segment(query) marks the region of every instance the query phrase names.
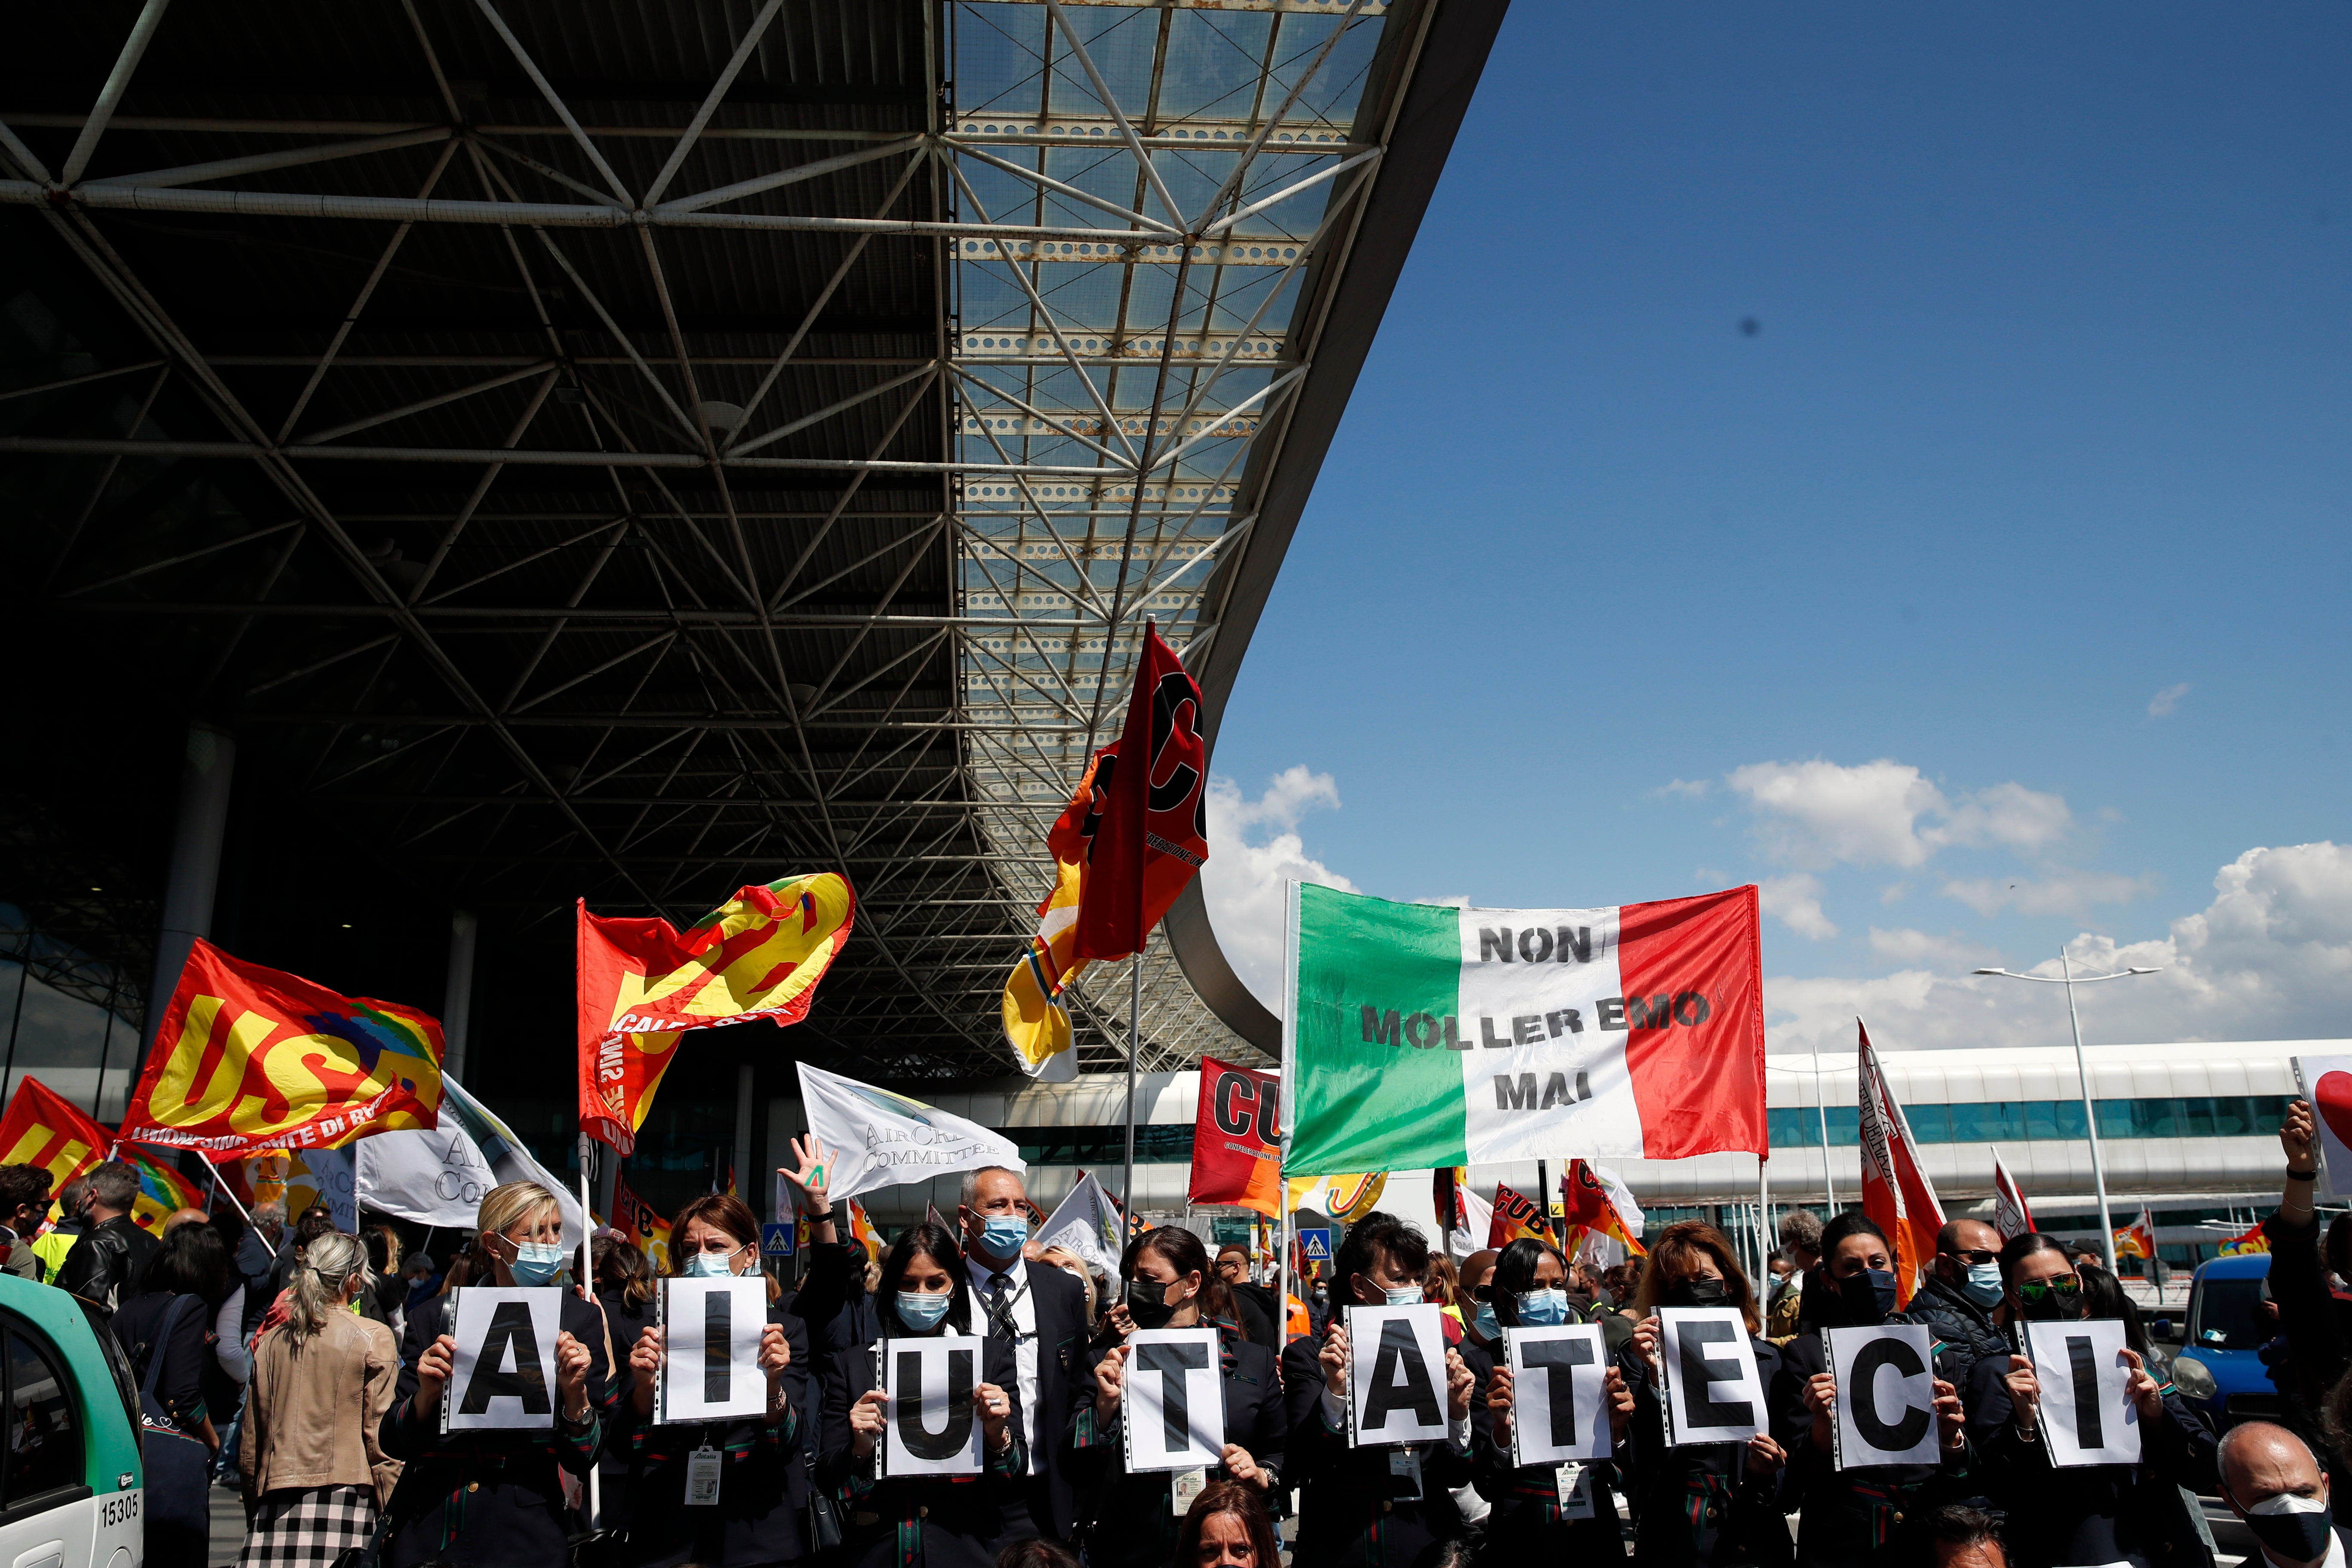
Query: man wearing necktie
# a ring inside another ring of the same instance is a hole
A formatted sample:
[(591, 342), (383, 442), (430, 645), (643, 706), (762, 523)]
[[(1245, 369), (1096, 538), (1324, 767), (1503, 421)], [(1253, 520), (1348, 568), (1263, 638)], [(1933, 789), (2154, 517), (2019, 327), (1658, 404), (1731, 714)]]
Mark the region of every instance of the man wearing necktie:
[(1007, 1515), (1005, 1532), (996, 1546), (1038, 1535), (1067, 1541), (1075, 1528), (1075, 1503), (1068, 1471), (1067, 1435), (1073, 1360), (1084, 1350), (1087, 1331), (1084, 1289), (1071, 1275), (1056, 1266), (1029, 1263), (1021, 1253), (1030, 1236), (1030, 1208), (1021, 1174), (1002, 1167), (986, 1167), (963, 1176), (959, 1214), (969, 1279), (982, 1310), (974, 1331), (1012, 1342), (1017, 1353), (1021, 1429), (1028, 1447), (1030, 1475), (1026, 1512)]

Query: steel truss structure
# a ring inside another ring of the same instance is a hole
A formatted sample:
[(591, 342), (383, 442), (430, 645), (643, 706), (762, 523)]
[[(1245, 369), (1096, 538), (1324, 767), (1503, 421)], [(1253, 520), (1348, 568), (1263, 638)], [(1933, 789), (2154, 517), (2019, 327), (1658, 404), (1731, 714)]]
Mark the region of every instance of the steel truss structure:
[[(691, 917), (742, 881), (838, 868), (860, 893), (858, 926), (813, 1026), (854, 1068), (900, 1079), (1002, 1073), (995, 1002), (1052, 877), (1043, 837), (1097, 745), (1116, 735), (1139, 628), (1151, 619), (1223, 699), (1493, 34), (1499, 6), (1465, 0), (685, 0), (582, 9), (544, 0), (386, 0), (350, 7), (102, 0), (47, 19), (27, 54), (58, 65), (0, 108), (0, 218), (104, 303), (104, 321), (22, 292), (15, 325), (31, 349), (0, 386), (0, 451), (39, 611), (75, 637), (147, 638), (192, 708), (216, 716), (390, 858), (467, 907), (542, 921), (583, 895), (598, 911)], [(1141, 1039), (1126, 1039), (1127, 965), (1087, 976), (1075, 994), (1083, 1066), (1164, 1068), (1270, 1046), (1266, 1016), (1231, 976), (1195, 894), (1147, 957)]]

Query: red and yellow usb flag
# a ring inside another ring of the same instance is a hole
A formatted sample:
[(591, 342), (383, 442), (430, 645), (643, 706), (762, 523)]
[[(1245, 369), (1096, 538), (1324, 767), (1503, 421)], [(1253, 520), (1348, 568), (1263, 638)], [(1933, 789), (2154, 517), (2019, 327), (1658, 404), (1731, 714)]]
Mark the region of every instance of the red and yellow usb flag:
[(728, 902), (683, 931), (658, 918), (598, 918), (578, 905), (579, 1118), (582, 1131), (626, 1156), (684, 1031), (766, 1016), (782, 1026), (805, 1018), (819, 981), (849, 937), (856, 900), (845, 878), (824, 872), (743, 888)]
[(124, 1141), (199, 1150), (216, 1162), (266, 1148), (337, 1148), (370, 1132), (435, 1128), (442, 1095), (443, 1036), (438, 1021), (415, 1008), (337, 994), (297, 976), (236, 959), (198, 938), (191, 951), (118, 1135)]
[(53, 1219), (55, 1196), (70, 1181), (103, 1162), (113, 1139), (106, 1130), (73, 1104), (29, 1075), (19, 1081), (0, 1121), (0, 1164), (37, 1164), (49, 1173)]

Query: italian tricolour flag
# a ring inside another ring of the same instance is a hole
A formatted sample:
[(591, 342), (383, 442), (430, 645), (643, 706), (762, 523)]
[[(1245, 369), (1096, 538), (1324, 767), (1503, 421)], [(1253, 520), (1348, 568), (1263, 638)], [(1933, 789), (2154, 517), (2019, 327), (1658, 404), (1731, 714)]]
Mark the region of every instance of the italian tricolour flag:
[(1595, 909), (1499, 910), (1396, 903), (1307, 884), (1291, 884), (1286, 915), (1285, 1174), (1419, 1169), (1539, 1158), (1630, 1156), (1670, 1159), (1723, 1151), (1768, 1152), (1757, 889), (1752, 885), (1695, 898)]

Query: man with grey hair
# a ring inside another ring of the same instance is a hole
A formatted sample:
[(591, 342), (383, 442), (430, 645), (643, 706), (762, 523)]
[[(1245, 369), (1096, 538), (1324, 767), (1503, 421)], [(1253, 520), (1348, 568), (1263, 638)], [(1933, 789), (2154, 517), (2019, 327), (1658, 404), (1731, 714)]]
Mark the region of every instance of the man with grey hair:
[(128, 1218), (140, 1187), (136, 1173), (126, 1163), (110, 1161), (89, 1173), (84, 1208), (90, 1226), (68, 1251), (56, 1284), (110, 1313), (135, 1290), (137, 1280), (160, 1244)]
[(1035, 1536), (1068, 1540), (1075, 1526), (1075, 1498), (1068, 1470), (1071, 1379), (1088, 1336), (1084, 1289), (1073, 1276), (1053, 1264), (1029, 1261), (1022, 1254), (1030, 1237), (1032, 1210), (1020, 1173), (992, 1165), (966, 1173), (961, 1180), (958, 1217), (968, 1276), (981, 1315), (972, 1331), (1010, 1342), (1015, 1348), (1024, 1429), (1029, 1444), (1030, 1472), (1025, 1510), (1007, 1510), (1004, 1533), (990, 1546), (991, 1556), (1004, 1544)]
[(2221, 1495), (2253, 1534), (2263, 1560), (2273, 1568), (2307, 1568), (2323, 1563), (2329, 1568), (2347, 1568), (2347, 1533), (2331, 1524), (2328, 1479), (2308, 1445), (2285, 1427), (2267, 1422), (2247, 1421), (2231, 1427), (2221, 1439), (2216, 1457)]
[(1797, 1333), (1805, 1280), (1821, 1264), (1822, 1217), (1809, 1209), (1796, 1208), (1782, 1216), (1778, 1228), (1780, 1249), (1790, 1264), (1790, 1271), (1769, 1304), (1764, 1337), (1772, 1343), (1782, 1344)]
[(249, 1342), (253, 1331), (278, 1295), (270, 1287), (276, 1264), (282, 1252), (287, 1223), (286, 1207), (281, 1198), (255, 1203), (250, 1212), (248, 1226), (237, 1241), (234, 1265), (246, 1284), (240, 1338)]

